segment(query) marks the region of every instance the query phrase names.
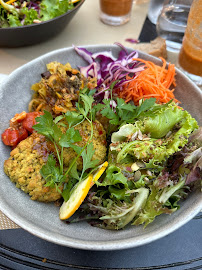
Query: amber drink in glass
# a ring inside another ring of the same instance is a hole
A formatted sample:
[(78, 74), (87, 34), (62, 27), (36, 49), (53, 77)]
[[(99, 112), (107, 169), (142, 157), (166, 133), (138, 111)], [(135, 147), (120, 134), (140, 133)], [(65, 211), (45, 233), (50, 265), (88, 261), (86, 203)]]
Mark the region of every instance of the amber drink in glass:
[(117, 26), (120, 25), (127, 23), (130, 19), (133, 0), (100, 0), (100, 20), (106, 24)]
[(182, 70), (189, 77), (198, 85), (202, 85), (202, 0), (194, 0), (191, 7), (188, 19), (187, 27), (185, 33), (183, 40), (182, 47), (179, 54), (179, 65)]

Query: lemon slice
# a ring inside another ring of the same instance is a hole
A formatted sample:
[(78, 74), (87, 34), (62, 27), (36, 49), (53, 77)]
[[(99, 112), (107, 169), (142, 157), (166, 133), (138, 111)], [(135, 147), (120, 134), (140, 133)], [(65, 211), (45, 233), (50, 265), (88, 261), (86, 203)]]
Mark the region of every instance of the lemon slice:
[(61, 220), (65, 220), (72, 216), (80, 206), (87, 195), (90, 189), (93, 185), (101, 176), (105, 170), (108, 165), (108, 162), (105, 162), (101, 165), (100, 165), (97, 171), (94, 175), (92, 174), (89, 175), (84, 181), (80, 182), (75, 186), (74, 190), (71, 195), (68, 201), (64, 202), (63, 203), (61, 207), (60, 206), (59, 216)]
[(5, 3), (7, 4), (11, 4), (15, 2), (17, 0), (10, 0)]
[(96, 172), (93, 176), (92, 182), (91, 183), (91, 187), (93, 186), (95, 182), (99, 179), (106, 169), (108, 165), (108, 162), (107, 161), (105, 162), (99, 166)]

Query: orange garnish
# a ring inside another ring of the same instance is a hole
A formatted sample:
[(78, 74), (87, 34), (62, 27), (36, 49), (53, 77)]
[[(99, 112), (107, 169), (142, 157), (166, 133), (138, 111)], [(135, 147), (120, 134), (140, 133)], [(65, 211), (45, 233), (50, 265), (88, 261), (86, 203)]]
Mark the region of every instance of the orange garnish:
[[(173, 100), (178, 103), (180, 102), (175, 98), (173, 93), (174, 89), (169, 89), (171, 86), (176, 87), (175, 78), (175, 65), (169, 63), (167, 70), (166, 67), (166, 62), (164, 58), (160, 58), (163, 63), (162, 67), (158, 66), (152, 62), (137, 58), (138, 59), (132, 59), (140, 62), (145, 64), (145, 69), (138, 74), (134, 79), (123, 85), (117, 91), (119, 97), (125, 99), (127, 103), (132, 100), (136, 104), (134, 105), (139, 105), (139, 100), (144, 99), (152, 98), (156, 98), (157, 103), (166, 103), (171, 100)], [(128, 75), (127, 79), (131, 79)]]

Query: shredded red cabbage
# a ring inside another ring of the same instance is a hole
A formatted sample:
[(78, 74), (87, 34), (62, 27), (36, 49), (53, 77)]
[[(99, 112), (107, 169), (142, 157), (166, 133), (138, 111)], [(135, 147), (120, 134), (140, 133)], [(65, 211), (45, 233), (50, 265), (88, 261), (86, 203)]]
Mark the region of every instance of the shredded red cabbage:
[(121, 88), (121, 86), (129, 81), (126, 77), (128, 75), (130, 76), (131, 80), (139, 74), (144, 69), (144, 65), (138, 63), (138, 62), (132, 59), (138, 58), (138, 54), (135, 50), (131, 53), (128, 53), (127, 49), (123, 45), (119, 43), (114, 43), (121, 48), (117, 59), (113, 56), (111, 51), (107, 51), (96, 53), (90, 53), (87, 49), (79, 47), (74, 46), (75, 51), (86, 61), (90, 64), (88, 66), (80, 67), (80, 72), (86, 77), (97, 77), (97, 92), (93, 95), (96, 97), (104, 98), (108, 99), (109, 95), (109, 89), (112, 83), (116, 81), (115, 86), (114, 84), (114, 89)]
[(125, 38), (125, 41), (133, 44), (139, 43), (139, 40), (131, 38), (127, 38), (126, 40)]

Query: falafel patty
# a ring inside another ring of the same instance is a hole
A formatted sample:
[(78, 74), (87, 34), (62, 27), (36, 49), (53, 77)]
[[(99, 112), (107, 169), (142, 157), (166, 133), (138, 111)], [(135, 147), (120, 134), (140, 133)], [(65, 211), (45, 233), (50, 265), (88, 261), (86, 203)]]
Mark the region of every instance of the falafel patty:
[[(42, 166), (46, 164), (49, 154), (52, 154), (56, 156), (56, 152), (52, 143), (46, 140), (45, 136), (41, 135), (35, 132), (24, 140), (19, 143), (15, 149), (11, 151), (9, 159), (4, 162), (4, 171), (15, 184), (19, 188), (30, 195), (32, 200), (37, 200), (43, 202), (50, 202), (55, 201), (61, 198), (61, 194), (54, 188), (45, 186), (46, 182), (40, 173)], [(105, 159), (106, 155), (106, 135), (103, 126), (97, 121), (93, 121), (93, 138), (92, 140), (95, 151), (92, 160), (99, 160), (99, 164), (103, 163)], [(83, 147), (87, 142), (90, 137), (91, 131), (91, 124), (87, 121), (82, 122), (82, 123), (75, 127), (75, 129), (79, 130), (82, 140), (76, 144), (79, 146)], [(63, 156), (64, 160), (64, 165), (67, 169), (70, 163), (77, 155), (72, 148), (64, 148)], [(77, 162), (78, 170), (82, 170), (82, 158), (80, 157)], [(62, 190), (63, 186), (60, 186), (61, 190)]]
[(42, 177), (40, 173), (40, 170), (45, 163), (47, 162), (48, 156), (51, 152), (51, 143), (47, 142), (44, 136), (36, 133), (34, 133), (27, 138), (19, 143), (15, 149), (11, 151), (9, 159), (4, 162), (4, 171), (15, 184), (19, 188), (30, 195), (32, 200), (36, 200), (44, 202), (49, 202), (58, 200), (62, 195), (54, 188), (44, 186), (46, 182)]
[[(107, 148), (106, 147), (106, 133), (102, 125), (99, 121), (95, 120), (93, 123), (93, 136), (92, 141), (94, 149), (94, 154), (92, 158), (92, 160), (98, 160), (100, 165), (101, 164), (105, 161)], [(91, 124), (86, 120), (81, 123), (75, 127), (79, 132), (82, 138), (82, 140), (76, 143), (75, 144), (83, 148), (89, 139), (91, 134)], [(70, 163), (77, 155), (75, 151), (71, 148), (64, 148), (63, 156), (64, 160), (64, 165), (68, 167)], [(82, 157), (80, 157), (77, 161), (77, 166), (78, 170), (82, 170)]]

